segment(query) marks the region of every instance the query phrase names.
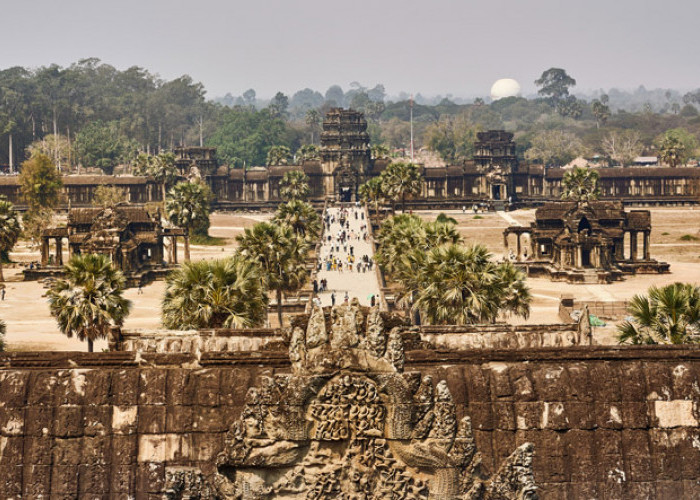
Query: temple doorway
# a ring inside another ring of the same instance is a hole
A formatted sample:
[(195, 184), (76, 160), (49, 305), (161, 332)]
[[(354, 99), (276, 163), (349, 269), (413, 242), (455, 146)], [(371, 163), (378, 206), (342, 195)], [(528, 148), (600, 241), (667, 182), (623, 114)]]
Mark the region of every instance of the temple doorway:
[(581, 251), (581, 266), (585, 268), (587, 267), (591, 267), (591, 257), (590, 253), (591, 253), (590, 249), (586, 249), (584, 247)]
[(348, 186), (343, 186), (341, 187), (340, 188), (340, 201), (343, 202), (352, 202), (352, 189)]
[(505, 184), (491, 184), (491, 199), (496, 201), (505, 200), (507, 197)]

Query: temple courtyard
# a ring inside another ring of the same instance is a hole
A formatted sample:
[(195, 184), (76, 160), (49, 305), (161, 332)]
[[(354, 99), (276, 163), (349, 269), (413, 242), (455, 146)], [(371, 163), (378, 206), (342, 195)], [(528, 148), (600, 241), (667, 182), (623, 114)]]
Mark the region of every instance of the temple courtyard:
[[(537, 324), (559, 322), (559, 303), (561, 295), (569, 295), (583, 301), (624, 301), (639, 293), (645, 293), (650, 285), (663, 285), (677, 281), (700, 283), (700, 209), (680, 208), (652, 208), (651, 257), (671, 264), (671, 273), (660, 275), (636, 275), (612, 284), (590, 284), (580, 285), (555, 282), (542, 278), (527, 279), (533, 295), (530, 317), (526, 320), (511, 318), (511, 322)], [(8, 350), (86, 350), (86, 345), (74, 338), (68, 339), (58, 331), (55, 321), (50, 315), (48, 305), (44, 296), (46, 289), (43, 283), (21, 281), (21, 264), (39, 260), (39, 250), (19, 244), (11, 255), (11, 259), (19, 264), (5, 266), (6, 290), (5, 300), (0, 301), (0, 316), (7, 324), (6, 342)], [(483, 243), (498, 258), (504, 258), (503, 230), (514, 221), (527, 226), (534, 220), (534, 210), (518, 210), (505, 215), (491, 212), (476, 214), (459, 210), (445, 213), (457, 220), (459, 230), (467, 243)], [(253, 213), (214, 213), (211, 218), (210, 235), (223, 239), (222, 245), (192, 245), (192, 260), (219, 258), (230, 254), (236, 247), (235, 237), (256, 223), (269, 218), (271, 214)], [(127, 289), (124, 296), (133, 301), (133, 308), (125, 324), (126, 329), (151, 329), (160, 327), (160, 304), (166, 284), (160, 281), (144, 286), (140, 293), (136, 288)], [(364, 303), (378, 290), (374, 272), (360, 273), (345, 273), (329, 275), (329, 293), (321, 295), (323, 303), (330, 301), (330, 291), (335, 290), (338, 303), (342, 302), (346, 290), (351, 298), (356, 296)], [(598, 343), (614, 343), (615, 324), (604, 327), (595, 327), (594, 340)], [(433, 219), (440, 213), (426, 211), (417, 214), (427, 219)], [(370, 252), (369, 246), (361, 242), (356, 250), (362, 254)], [(95, 343), (96, 351), (107, 348), (106, 340)]]

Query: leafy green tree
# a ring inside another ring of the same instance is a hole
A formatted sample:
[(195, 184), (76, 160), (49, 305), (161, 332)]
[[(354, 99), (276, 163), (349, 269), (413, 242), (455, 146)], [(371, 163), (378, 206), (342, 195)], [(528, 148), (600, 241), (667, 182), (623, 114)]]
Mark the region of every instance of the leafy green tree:
[(100, 185), (95, 190), (93, 197), (93, 204), (103, 208), (113, 207), (121, 203), (128, 202), (128, 196), (126, 190), (117, 186), (107, 185)]
[(375, 214), (379, 215), (379, 202), (384, 198), (383, 185), (383, 180), (381, 176), (372, 177), (359, 187), (358, 193), (363, 202), (367, 203), (372, 202), (374, 206)]
[(567, 96), (567, 97), (558, 101), (556, 107), (557, 112), (562, 116), (566, 117), (570, 117), (574, 119), (578, 119), (582, 116), (583, 112), (583, 105), (578, 100), (575, 96)]
[(280, 182), (280, 197), (287, 201), (299, 200), (304, 201), (310, 196), (309, 178), (305, 173), (299, 170), (293, 170), (285, 173)]
[(290, 226), (261, 222), (250, 228), (245, 229), (244, 234), (237, 237), (240, 253), (250, 259), (257, 261), (260, 265), (267, 287), (276, 292), (277, 310), (279, 325), (283, 327), (282, 306), (282, 295), (286, 293), (298, 291), (305, 283), (308, 277), (305, 261), (308, 253), (308, 246), (304, 239), (297, 237), (293, 230)]
[(320, 148), (313, 144), (303, 144), (297, 151), (295, 156), (296, 162), (300, 163), (306, 160), (320, 160)]
[(277, 92), (272, 99), (268, 108), (271, 115), (281, 118), (286, 118), (289, 105), (289, 99), (286, 95), (281, 92)]
[(162, 306), (162, 320), (165, 328), (183, 330), (209, 328), (247, 328), (261, 326), (267, 317), (268, 300), (259, 265), (237, 253), (231, 257), (220, 260), (192, 262), (185, 263), (167, 277), (166, 290)]
[(319, 237), (321, 232), (321, 218), (311, 204), (298, 199), (292, 199), (288, 202), (280, 205), (274, 215), (273, 221), (279, 224), (286, 224), (292, 228), (298, 237), (304, 238), (311, 244), (315, 243)]
[(628, 312), (632, 319), (623, 322), (618, 328), (618, 339), (621, 344), (675, 344), (696, 343), (700, 342), (700, 287), (687, 283), (674, 283), (663, 287), (653, 286), (649, 288), (648, 295), (634, 295), (628, 306)]
[(405, 212), (405, 203), (406, 199), (419, 195), (421, 191), (423, 182), (419, 167), (415, 164), (402, 162), (396, 162), (389, 165), (384, 172), (382, 184), (382, 189), (388, 198), (394, 202), (400, 201), (402, 212)]
[(267, 154), (266, 163), (269, 166), (274, 166), (287, 165), (292, 156), (290, 149), (286, 146), (281, 145), (271, 146)]
[(671, 167), (676, 167), (680, 165), (685, 165), (690, 158), (695, 152), (698, 147), (697, 139), (686, 130), (682, 128), (675, 128), (667, 131), (656, 139), (660, 160)]
[(597, 99), (594, 99), (591, 104), (591, 110), (596, 120), (596, 128), (600, 128), (600, 124), (605, 125), (610, 116), (610, 111), (609, 106), (605, 104), (601, 101)]
[(599, 176), (598, 172), (594, 170), (586, 168), (576, 167), (565, 173), (562, 180), (562, 186), (563, 190), (562, 195), (562, 199), (580, 202), (599, 199), (600, 191), (598, 184)]
[(79, 161), (86, 167), (96, 166), (109, 175), (113, 174), (114, 167), (121, 163), (125, 163), (135, 152), (133, 145), (120, 133), (116, 123), (105, 123), (99, 121), (87, 124), (76, 136), (76, 150)]
[(534, 83), (539, 87), (538, 94), (549, 99), (554, 106), (561, 100), (569, 96), (569, 88), (576, 85), (576, 80), (569, 76), (564, 69), (558, 68), (551, 68), (543, 72), (543, 74)]
[(2, 264), (2, 256), (6, 255), (10, 252), (16, 243), (21, 233), (21, 228), (18, 215), (14, 208), (13, 204), (3, 199), (0, 199), (0, 254), (3, 254), (0, 257), (0, 282), (4, 281), (3, 269)]
[(54, 282), (47, 294), (51, 313), (55, 318), (62, 333), (70, 337), (76, 335), (80, 341), (88, 341), (88, 351), (92, 353), (94, 340), (107, 337), (112, 326), (122, 326), (130, 311), (131, 303), (123, 297), (125, 279), (121, 272), (113, 267), (108, 257), (96, 254), (74, 255), (64, 269), (65, 277)]
[(41, 208), (53, 208), (58, 204), (60, 197), (62, 185), (62, 180), (60, 174), (52, 161), (48, 156), (39, 153), (34, 155), (29, 159), (23, 162), (19, 179), (20, 188), (23, 196), (28, 205), (30, 210), (37, 210)]
[(531, 146), (525, 153), (525, 158), (533, 160), (540, 160), (545, 167), (554, 166), (562, 166), (568, 163), (580, 155), (584, 154), (585, 150), (580, 140), (573, 134), (558, 130), (546, 130), (538, 133), (532, 140)]
[(208, 227), (209, 222), (210, 192), (207, 186), (199, 183), (187, 182), (182, 182), (175, 185), (170, 191), (166, 200), (165, 209), (168, 218), (171, 223), (184, 229), (185, 251), (185, 261), (190, 261), (190, 243), (189, 245), (190, 234), (199, 227), (203, 226)]
[(317, 109), (310, 109), (306, 111), (305, 118), (305, 122), (310, 132), (310, 144), (316, 144), (316, 134), (320, 132), (322, 121), (321, 115)]
[(217, 156), (232, 166), (240, 167), (245, 166), (265, 165), (267, 152), (273, 145), (284, 145), (289, 146), (287, 126), (283, 120), (273, 116), (265, 110), (259, 111), (249, 108), (224, 109), (219, 114), (218, 125), (206, 141), (208, 146), (217, 147)]

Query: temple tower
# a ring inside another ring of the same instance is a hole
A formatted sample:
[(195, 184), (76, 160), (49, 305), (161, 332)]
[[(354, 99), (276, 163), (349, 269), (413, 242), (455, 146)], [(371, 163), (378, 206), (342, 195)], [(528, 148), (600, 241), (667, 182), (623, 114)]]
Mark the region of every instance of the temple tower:
[(325, 116), (321, 136), (321, 159), (324, 178), (324, 188), (326, 196), (334, 196), (341, 201), (352, 201), (356, 199), (358, 186), (363, 183), (369, 169), (371, 156), (367, 123), (362, 113), (351, 109), (331, 108)]
[(517, 170), (518, 166), (515, 143), (513, 139), (513, 134), (502, 130), (492, 130), (485, 132), (477, 133), (478, 140), (475, 144), (475, 153), (473, 157), (478, 168), (485, 174), (483, 192), (486, 192), (491, 200), (507, 200), (509, 196), (514, 195), (512, 176)]

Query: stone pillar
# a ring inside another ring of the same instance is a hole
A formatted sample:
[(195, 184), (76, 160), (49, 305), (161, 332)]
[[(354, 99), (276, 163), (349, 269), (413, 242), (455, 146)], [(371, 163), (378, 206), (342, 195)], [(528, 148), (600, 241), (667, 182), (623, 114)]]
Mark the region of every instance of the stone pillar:
[(643, 248), (644, 260), (650, 260), (650, 231), (645, 231), (644, 233)]
[(58, 237), (60, 238), (56, 238), (56, 265), (61, 266), (63, 265), (62, 241), (62, 238)]
[(172, 263), (176, 265), (178, 263), (177, 252), (177, 239), (174, 235), (172, 238)]
[(516, 234), (517, 238), (517, 249), (516, 260), (520, 261), (521, 260), (521, 234), (519, 233)]
[(41, 263), (42, 267), (44, 267), (48, 265), (49, 253), (49, 239), (46, 237), (42, 236), (41, 239)]
[(637, 260), (637, 231), (630, 231), (630, 260), (633, 261)]
[(575, 267), (577, 268), (581, 268), (582, 266), (582, 249), (580, 245), (576, 245), (576, 254)]

